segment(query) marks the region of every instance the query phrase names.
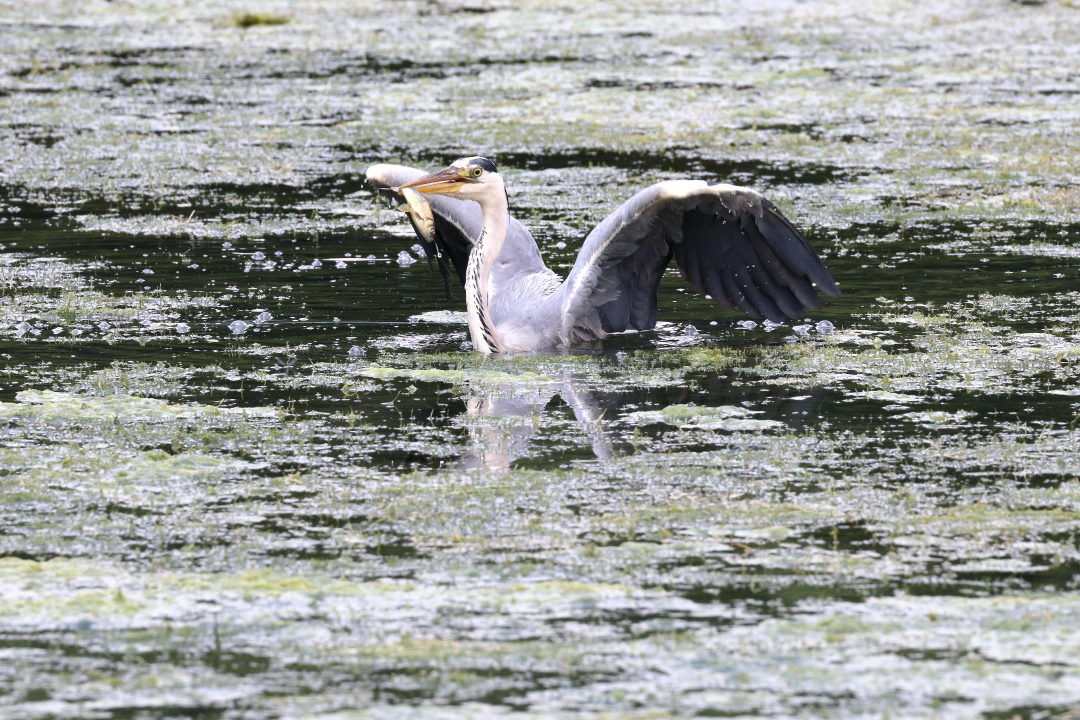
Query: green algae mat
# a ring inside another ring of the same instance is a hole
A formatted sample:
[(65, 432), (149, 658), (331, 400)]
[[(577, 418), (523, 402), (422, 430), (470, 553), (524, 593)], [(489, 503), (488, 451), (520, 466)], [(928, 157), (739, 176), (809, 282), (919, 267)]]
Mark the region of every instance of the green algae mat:
[[(650, 719), (675, 717), (1080, 719), (1080, 74), (1080, 10), (1070, 0), (913, 3), (535, 1), (65, 2), (0, 3), (0, 711), (3, 719)], [(514, 215), (531, 228), (550, 267), (566, 272), (586, 231), (638, 188), (684, 177), (752, 185), (779, 204), (818, 249), (844, 293), (807, 319), (778, 326), (756, 324), (692, 294), (672, 267), (661, 285), (659, 327), (544, 356), (484, 358), (466, 350), (463, 292), (447, 293), (401, 215), (381, 205), (362, 181), (368, 164), (393, 161), (431, 169), (473, 153), (498, 161)]]

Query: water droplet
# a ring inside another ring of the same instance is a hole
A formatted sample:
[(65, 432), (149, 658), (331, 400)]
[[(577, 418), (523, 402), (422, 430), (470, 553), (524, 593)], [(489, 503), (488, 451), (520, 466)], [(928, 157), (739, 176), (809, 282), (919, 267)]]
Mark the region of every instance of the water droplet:
[(236, 320), (231, 323), (228, 326), (234, 335), (239, 335), (244, 334), (249, 326), (249, 324), (241, 320)]
[(15, 328), (17, 335), (20, 336), (28, 332), (33, 329), (32, 325), (25, 321), (16, 324)]
[(816, 325), (816, 329), (818, 333), (824, 334), (828, 334), (834, 331), (835, 327), (830, 321), (826, 320), (821, 320)]
[(418, 258), (423, 259), (427, 257), (426, 253), (423, 247), (418, 243), (411, 246), (411, 249), (415, 255), (416, 254)]
[(149, 268), (146, 268), (141, 271), (144, 274), (150, 275), (155, 274), (153, 270)]
[(251, 257), (253, 261), (263, 261), (266, 257), (264, 253), (260, 251), (256, 251)]
[(813, 328), (813, 326), (808, 324), (804, 324), (802, 325), (797, 325), (792, 328), (794, 332), (800, 335), (807, 335)]
[(407, 267), (415, 263), (416, 259), (411, 256), (407, 251), (401, 251), (397, 257), (397, 263), (403, 267)]
[(746, 330), (751, 330), (757, 328), (757, 323), (752, 320), (743, 320), (736, 323), (739, 328)]
[(687, 336), (695, 336), (699, 335), (699, 331), (695, 326), (691, 325), (687, 325), (683, 330), (683, 334)]
[(58, 326), (51, 329), (52, 334), (57, 335), (62, 333), (64, 329), (63, 327)]
[(562, 241), (558, 241), (560, 242), (555, 243), (554, 247), (561, 250), (566, 248), (566, 243)]
[(195, 270), (199, 268), (200, 267), (197, 263), (193, 263), (188, 266), (189, 268), (190, 269)]
[(189, 332), (191, 328), (186, 324), (181, 323), (176, 326), (176, 332), (179, 334), (185, 334)]
[(103, 321), (98, 324), (98, 328), (104, 332), (107, 332), (111, 327), (110, 323)]
[(321, 260), (315, 259), (309, 264), (313, 268), (318, 268), (322, 266)]
[(762, 324), (764, 329), (769, 332), (783, 325), (783, 323), (776, 323), (770, 320), (765, 319)]
[(336, 268), (340, 269), (344, 269), (347, 268), (347, 264), (343, 261), (337, 261), (336, 266)]
[(261, 324), (271, 321), (272, 317), (271, 313), (263, 311), (256, 317), (255, 322), (257, 324)]
[(355, 358), (362, 357), (366, 356), (366, 351), (362, 346), (353, 345), (348, 351), (348, 355)]
[(225, 241), (227, 242), (222, 243), (222, 247), (224, 250), (228, 250), (232, 248), (233, 247), (231, 242)]

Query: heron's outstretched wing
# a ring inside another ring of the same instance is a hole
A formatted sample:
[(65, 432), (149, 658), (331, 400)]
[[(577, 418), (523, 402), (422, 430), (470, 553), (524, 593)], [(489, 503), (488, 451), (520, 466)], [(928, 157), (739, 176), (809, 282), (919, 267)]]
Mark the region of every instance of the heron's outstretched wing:
[(594, 308), (605, 332), (651, 329), (655, 324), (657, 309), (656, 291), (667, 264), (674, 257), (683, 275), (698, 292), (710, 295), (721, 306), (739, 308), (755, 319), (766, 318), (775, 322), (804, 317), (805, 309), (822, 309), (815, 288), (832, 297), (840, 291), (815, 251), (774, 205), (752, 189), (723, 184), (710, 186), (700, 181), (667, 181), (640, 191), (604, 220), (588, 236), (566, 281), (552, 299), (561, 305), (564, 338), (573, 336), (575, 323), (587, 323)]
[[(450, 273), (447, 258), (458, 276), (459, 282), (463, 285), (470, 251), (483, 226), (482, 212), (478, 204), (471, 200), (461, 200), (438, 195), (424, 195), (431, 208), (435, 227), (435, 242), (431, 243), (417, 230), (417, 236), (429, 257), (436, 256), (445, 282), (450, 283)], [(535, 241), (527, 229), (511, 217), (508, 222), (507, 235), (498, 265), (493, 270), (493, 280), (505, 282), (515, 275), (546, 270)], [(367, 168), (366, 175), (369, 182), (383, 192), (425, 175), (425, 171), (409, 167), (390, 164), (378, 164)], [(399, 195), (394, 200), (399, 204), (405, 200)]]

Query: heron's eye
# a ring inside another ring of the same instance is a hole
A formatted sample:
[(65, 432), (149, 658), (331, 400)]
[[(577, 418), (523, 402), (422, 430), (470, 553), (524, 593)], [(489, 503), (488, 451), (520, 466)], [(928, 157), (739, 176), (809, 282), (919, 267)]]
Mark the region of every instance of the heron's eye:
[(479, 178), (482, 174), (483, 170), (479, 167), (475, 167), (470, 170), (470, 175), (475, 178)]

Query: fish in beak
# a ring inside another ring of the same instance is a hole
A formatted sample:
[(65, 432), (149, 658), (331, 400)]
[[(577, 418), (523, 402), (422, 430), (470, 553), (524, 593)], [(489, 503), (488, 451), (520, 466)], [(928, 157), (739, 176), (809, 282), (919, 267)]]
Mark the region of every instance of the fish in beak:
[(429, 204), (417, 191), (411, 188), (406, 187), (399, 190), (406, 203), (399, 208), (399, 210), (410, 215), (415, 228), (428, 243), (434, 243), (436, 238), (433, 212)]
[(467, 175), (468, 169), (451, 166), (441, 170), (421, 177), (401, 185), (397, 190), (412, 189), (417, 192), (428, 194), (438, 194), (442, 195), (458, 193), (464, 186), (480, 182), (474, 178)]

